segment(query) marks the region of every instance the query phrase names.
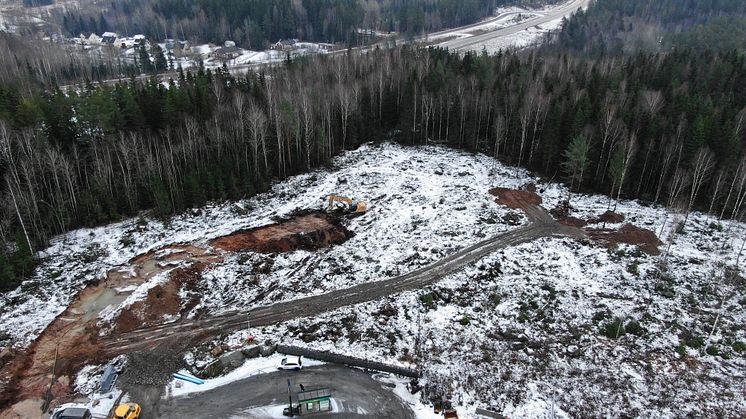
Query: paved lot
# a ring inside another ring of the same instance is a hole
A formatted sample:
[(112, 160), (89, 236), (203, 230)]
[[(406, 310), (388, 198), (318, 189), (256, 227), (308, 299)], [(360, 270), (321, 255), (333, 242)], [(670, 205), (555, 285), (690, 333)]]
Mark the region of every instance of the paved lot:
[(339, 410), (330, 414), (315, 414), (313, 418), (349, 418), (364, 417), (414, 419), (414, 415), (408, 405), (393, 393), (389, 387), (373, 378), (371, 374), (361, 370), (332, 364), (326, 364), (297, 371), (281, 371), (255, 376), (220, 387), (209, 391), (176, 398), (151, 398), (143, 407), (143, 419), (158, 418), (209, 418), (213, 419), (230, 418), (255, 418), (259, 419), (281, 417), (282, 407), (287, 406), (287, 378), (291, 379), (294, 401), (301, 383), (308, 389), (315, 386), (331, 388), (335, 407)]

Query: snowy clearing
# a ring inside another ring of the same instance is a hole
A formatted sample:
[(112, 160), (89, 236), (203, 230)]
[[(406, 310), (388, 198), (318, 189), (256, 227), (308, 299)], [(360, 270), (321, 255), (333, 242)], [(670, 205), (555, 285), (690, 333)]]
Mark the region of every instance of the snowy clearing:
[[(694, 213), (681, 233), (673, 233), (675, 216), (658, 207), (623, 200), (616, 209), (630, 223), (662, 234), (663, 256), (651, 256), (627, 244), (610, 249), (593, 242), (562, 238), (547, 238), (500, 251), (424, 290), (403, 293), (377, 302), (339, 309), (327, 314), (234, 334), (226, 341), (239, 343), (249, 332), (259, 339), (329, 351), (405, 366), (423, 365), (423, 383), (455, 401), (462, 417), (472, 417), (475, 407), (491, 407), (511, 417), (539, 417), (632, 416), (636, 417), (739, 416), (746, 414), (744, 349), (745, 331), (744, 257), (736, 271), (731, 270), (746, 234), (746, 226)], [(117, 266), (127, 270), (127, 261), (138, 254), (177, 242), (207, 246), (208, 240), (237, 230), (266, 225), (299, 209), (322, 208), (326, 194), (337, 193), (368, 201), (371, 209), (366, 215), (346, 221), (355, 237), (332, 248), (267, 255), (247, 252), (229, 255), (203, 272), (200, 311), (214, 313), (292, 299), (395, 276), (423, 266), (468, 245), (527, 222), (521, 213), (498, 205), (487, 191), (496, 185), (514, 189), (534, 181), (547, 209), (557, 206), (568, 194), (563, 185), (543, 183), (523, 170), (508, 167), (491, 158), (438, 147), (409, 148), (391, 144), (368, 144), (334, 159), (334, 168), (293, 177), (272, 187), (272, 191), (241, 202), (216, 204), (175, 217), (167, 223), (148, 219), (135, 219), (94, 229), (79, 230), (58, 238), (42, 254), (46, 258), (32, 279), (0, 301), (0, 332), (6, 333), (18, 347), (28, 344), (68, 303), (71, 295)], [(572, 194), (573, 217), (591, 219), (607, 210), (607, 197)], [(211, 355), (195, 350), (185, 358), (191, 364), (209, 362)], [(225, 383), (239, 378), (230, 375), (215, 382)]]

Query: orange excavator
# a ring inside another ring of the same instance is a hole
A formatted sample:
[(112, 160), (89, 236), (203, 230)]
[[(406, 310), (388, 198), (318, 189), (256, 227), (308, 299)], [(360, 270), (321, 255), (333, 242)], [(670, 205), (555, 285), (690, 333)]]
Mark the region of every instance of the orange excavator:
[(359, 201), (350, 198), (334, 195), (329, 195), (328, 200), (328, 204), (327, 211), (330, 212), (341, 209), (343, 212), (351, 214), (358, 215), (364, 214), (367, 210), (367, 203)]

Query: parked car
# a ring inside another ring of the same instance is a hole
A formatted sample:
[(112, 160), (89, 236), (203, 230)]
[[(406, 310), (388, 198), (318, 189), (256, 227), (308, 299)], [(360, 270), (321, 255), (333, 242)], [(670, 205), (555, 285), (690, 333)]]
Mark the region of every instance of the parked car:
[(278, 369), (283, 370), (298, 370), (302, 369), (302, 355), (297, 357), (286, 357), (282, 359)]
[(66, 404), (59, 407), (55, 410), (50, 419), (91, 419), (92, 415), (89, 409), (83, 405), (70, 403), (72, 404)]
[(114, 419), (139, 419), (141, 412), (141, 407), (136, 403), (125, 403), (119, 405), (115, 410), (114, 415)]

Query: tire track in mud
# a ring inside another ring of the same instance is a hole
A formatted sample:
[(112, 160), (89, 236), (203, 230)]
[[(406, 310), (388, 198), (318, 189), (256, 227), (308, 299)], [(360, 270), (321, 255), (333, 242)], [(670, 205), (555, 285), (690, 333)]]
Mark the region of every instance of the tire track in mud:
[(233, 311), (203, 319), (162, 325), (156, 327), (136, 329), (128, 333), (104, 341), (104, 349), (109, 356), (117, 355), (151, 348), (175, 340), (196, 342), (218, 335), (232, 332), (248, 327), (266, 326), (298, 318), (309, 317), (325, 313), (339, 308), (371, 301), (406, 291), (415, 290), (434, 283), (497, 250), (551, 236), (563, 236), (580, 237), (584, 236), (581, 230), (558, 224), (544, 208), (538, 205), (528, 205), (523, 208), (530, 222), (529, 224), (482, 241), (446, 257), (432, 264), (400, 276), (385, 280), (365, 283), (323, 294), (258, 307), (246, 312)]

